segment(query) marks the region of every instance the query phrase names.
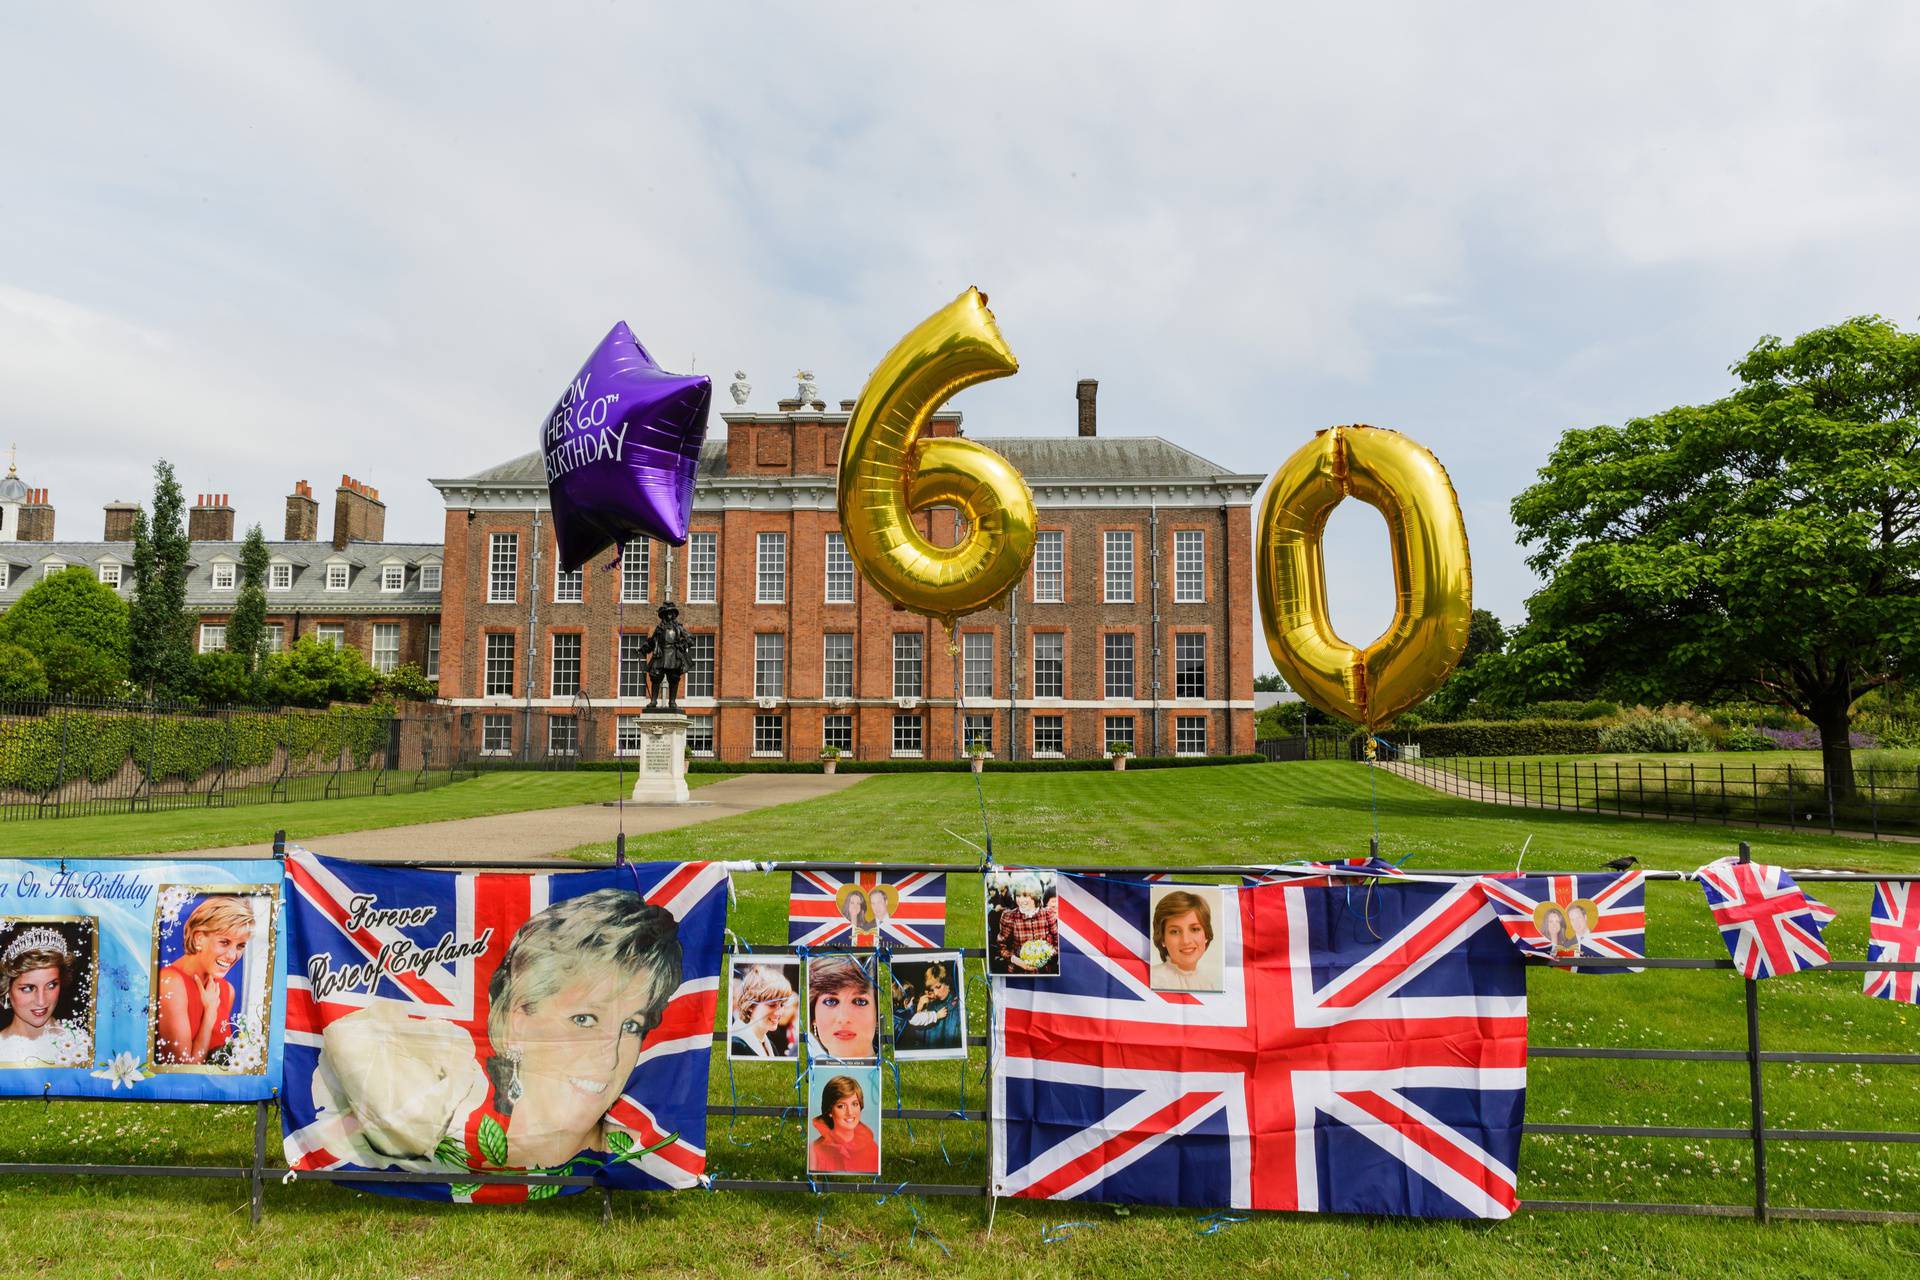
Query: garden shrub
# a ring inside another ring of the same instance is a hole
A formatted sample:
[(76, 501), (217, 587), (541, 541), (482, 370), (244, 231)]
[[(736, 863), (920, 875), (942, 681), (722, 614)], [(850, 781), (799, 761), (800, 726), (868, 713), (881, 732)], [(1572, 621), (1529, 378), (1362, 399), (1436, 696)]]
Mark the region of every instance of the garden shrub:
[[(1593, 722), (1539, 719), (1518, 720), (1474, 720), (1426, 725), (1404, 735), (1391, 728), (1383, 736), (1394, 743), (1418, 745), (1426, 756), (1492, 756), (1593, 753), (1600, 750), (1601, 725)], [(1355, 734), (1351, 740), (1355, 745), (1363, 741), (1363, 735)]]
[(1712, 746), (1707, 727), (1712, 722), (1687, 706), (1664, 707), (1655, 711), (1642, 706), (1623, 712), (1604, 728), (1600, 736), (1601, 751), (1618, 753), (1676, 753), (1708, 750)]

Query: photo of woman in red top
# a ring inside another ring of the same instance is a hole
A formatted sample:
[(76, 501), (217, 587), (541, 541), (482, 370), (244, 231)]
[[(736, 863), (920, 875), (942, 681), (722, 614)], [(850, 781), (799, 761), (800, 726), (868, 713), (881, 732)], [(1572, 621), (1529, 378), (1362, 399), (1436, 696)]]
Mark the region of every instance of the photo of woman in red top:
[(255, 916), (252, 905), (240, 897), (210, 894), (189, 914), (182, 931), (182, 956), (160, 970), (154, 1061), (164, 1065), (218, 1064), (231, 1035), (235, 993), (226, 976), (241, 961), (253, 932)]
[(878, 1087), (877, 1067), (849, 1074), (835, 1074), (825, 1079), (819, 1090), (819, 1098), (812, 1124), (817, 1136), (809, 1145), (807, 1167), (809, 1173), (840, 1173), (877, 1175), (880, 1170), (880, 1147), (876, 1133), (865, 1118), (866, 1090), (857, 1075), (870, 1079)]

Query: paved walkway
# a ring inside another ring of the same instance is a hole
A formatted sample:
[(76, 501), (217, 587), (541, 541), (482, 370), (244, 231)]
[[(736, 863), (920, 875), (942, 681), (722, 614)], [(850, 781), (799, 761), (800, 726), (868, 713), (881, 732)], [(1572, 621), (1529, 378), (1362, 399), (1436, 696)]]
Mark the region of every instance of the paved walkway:
[[(511, 861), (557, 854), (588, 843), (614, 840), (619, 816), (612, 805), (594, 803), (305, 838), (290, 832), (290, 840), (316, 852), (372, 862), (437, 858)], [(691, 805), (627, 805), (623, 823), (630, 838), (833, 794), (861, 782), (868, 775), (754, 774), (732, 778), (693, 789)], [(234, 858), (271, 856), (271, 843), (192, 851), (179, 857)]]

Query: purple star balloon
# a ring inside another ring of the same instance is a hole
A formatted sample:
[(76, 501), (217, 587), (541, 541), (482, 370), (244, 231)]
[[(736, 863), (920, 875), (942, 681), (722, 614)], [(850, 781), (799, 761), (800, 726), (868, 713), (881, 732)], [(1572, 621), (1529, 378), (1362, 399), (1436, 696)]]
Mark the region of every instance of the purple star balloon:
[(623, 321), (615, 325), (571, 382), (543, 425), (541, 439), (561, 565), (575, 570), (607, 546), (622, 546), (634, 535), (647, 535), (679, 546), (686, 542), (699, 455), (706, 432), (712, 385), (706, 376), (670, 374), (660, 369)]

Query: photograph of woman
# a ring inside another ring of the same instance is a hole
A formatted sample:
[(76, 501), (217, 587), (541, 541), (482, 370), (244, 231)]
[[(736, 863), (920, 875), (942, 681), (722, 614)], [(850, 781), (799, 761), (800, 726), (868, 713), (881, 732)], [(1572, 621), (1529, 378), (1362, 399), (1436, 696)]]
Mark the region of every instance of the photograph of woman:
[(94, 921), (84, 917), (0, 919), (0, 1059), (0, 1068), (89, 1066), (92, 1061), (92, 993), (95, 951)]
[(1540, 932), (1546, 952), (1551, 955), (1567, 954), (1575, 945), (1569, 935), (1567, 915), (1559, 905), (1552, 903), (1543, 903), (1535, 908), (1534, 914), (1536, 926)]
[(312, 1090), (321, 1118), (301, 1140), (340, 1144), (329, 1148), (369, 1167), (446, 1168), (457, 1148), (471, 1167), (551, 1168), (585, 1151), (607, 1151), (607, 1112), (617, 1103), (639, 1060), (642, 1042), (659, 1023), (681, 979), (681, 952), (674, 915), (628, 890), (604, 889), (554, 903), (530, 917), (514, 934), (489, 981), (485, 1060), (473, 1036), (455, 1022), (410, 1016), (386, 1000), (333, 1021), (325, 1031)]
[(1183, 887), (1155, 887), (1151, 891), (1149, 987), (1158, 991), (1218, 992), (1224, 990), (1224, 965), (1221, 950), (1214, 947), (1216, 918), (1220, 916), (1224, 894), (1219, 886), (1191, 886)]
[(807, 1169), (809, 1174), (878, 1174), (882, 1165), (879, 1138), (880, 1108), (880, 1078), (878, 1066), (863, 1068), (837, 1068), (814, 1070), (809, 1075), (811, 1125), (814, 1135), (808, 1146)]
[(730, 976), (728, 1055), (731, 1059), (795, 1060), (799, 1053), (798, 1027), (800, 966), (796, 956), (765, 956), (732, 961)]
[(872, 956), (830, 955), (811, 958), (807, 965), (806, 996), (808, 1011), (807, 1028), (810, 1056), (844, 1061), (872, 1060), (878, 1056), (878, 995), (872, 975)]
[[(270, 895), (209, 894), (201, 897), (184, 916), (176, 936), (170, 938), (163, 919), (156, 927), (157, 998), (151, 1054), (156, 1066), (190, 1066), (224, 1070), (234, 1066), (232, 1050), (238, 1011), (262, 1009), (271, 996), (271, 944), (264, 946), (266, 961), (249, 967), (244, 963), (257, 927), (269, 933), (273, 901)], [(265, 1052), (253, 1055), (241, 1070), (265, 1070)], [(236, 981), (245, 989), (245, 998), (237, 998)]]
[(943, 953), (929, 957), (894, 961), (890, 966), (895, 1056), (902, 1059), (966, 1058), (964, 1043), (965, 1013), (961, 961), (959, 953)]
[(1030, 870), (1009, 871), (997, 870), (989, 873), (986, 896), (988, 949), (987, 968), (989, 975), (1027, 977), (1057, 976), (1059, 972), (1059, 946), (1055, 872)]
[(869, 898), (865, 891), (855, 885), (849, 885), (840, 890), (839, 911), (856, 933), (871, 933), (876, 929), (876, 923), (871, 913)]

